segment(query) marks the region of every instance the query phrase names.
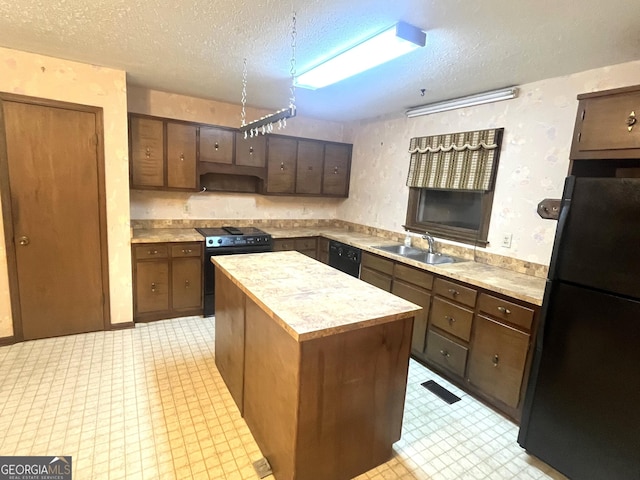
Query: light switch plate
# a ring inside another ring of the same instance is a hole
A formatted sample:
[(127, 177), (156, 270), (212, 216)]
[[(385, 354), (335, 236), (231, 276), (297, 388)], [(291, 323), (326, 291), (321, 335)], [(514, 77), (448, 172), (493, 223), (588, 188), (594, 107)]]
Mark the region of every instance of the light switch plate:
[(505, 233), (507, 234), (503, 234), (502, 241), (502, 247), (507, 248), (511, 248), (511, 246), (513, 234), (509, 233)]

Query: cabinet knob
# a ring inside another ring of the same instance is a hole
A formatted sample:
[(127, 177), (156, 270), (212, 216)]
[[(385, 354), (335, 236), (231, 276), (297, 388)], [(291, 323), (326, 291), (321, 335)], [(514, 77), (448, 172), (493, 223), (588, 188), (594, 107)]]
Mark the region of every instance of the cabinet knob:
[(512, 312), (509, 309), (502, 306), (498, 306), (497, 309), (500, 313), (502, 313), (506, 315), (508, 315)]
[(151, 283), (151, 290), (152, 292), (156, 292), (156, 285), (155, 283)]
[(182, 253), (185, 254), (189, 254), (193, 251), (190, 249), (182, 249)]
[(214, 146), (214, 149), (217, 151), (219, 149), (219, 145), (217, 141)]
[(458, 291), (454, 289), (448, 289), (448, 291), (451, 295), (455, 296), (459, 295), (459, 291)]
[(185, 280), (185, 288), (189, 288), (190, 287), (190, 283), (189, 280)]
[(148, 146), (145, 151), (146, 157), (146, 158), (150, 158), (150, 149)]
[(280, 166), (280, 170), (283, 171), (284, 171), (284, 162), (281, 162)]
[(249, 149), (249, 155), (253, 155), (254, 151), (254, 149), (255, 148), (251, 147)]
[(451, 325), (456, 321), (455, 318), (448, 316), (445, 315), (445, 320)]
[(627, 119), (626, 124), (628, 128), (629, 133), (630, 132), (634, 129), (633, 128), (637, 121), (635, 111), (632, 111)]
[(335, 165), (333, 173), (336, 174), (338, 174), (338, 167), (336, 166)]
[(21, 236), (18, 240), (20, 245), (22, 246), (26, 246), (29, 245), (30, 241), (29, 237), (25, 236)]
[(148, 255), (154, 255), (158, 254), (158, 251), (156, 250), (148, 250)]
[(493, 367), (497, 367), (499, 363), (499, 355), (497, 354), (495, 354), (492, 359)]
[(448, 358), (450, 357), (450, 353), (445, 350), (440, 350), (440, 352), (439, 352), (443, 357)]
[(183, 161), (184, 161), (184, 155), (182, 152), (180, 155), (180, 160)]

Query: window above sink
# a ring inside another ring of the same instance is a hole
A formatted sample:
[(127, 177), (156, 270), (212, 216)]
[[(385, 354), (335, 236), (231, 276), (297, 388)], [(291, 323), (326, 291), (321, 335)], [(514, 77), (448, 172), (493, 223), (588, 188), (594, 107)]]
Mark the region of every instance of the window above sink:
[(405, 228), (410, 231), (430, 234), (434, 236), (480, 246), (486, 246), (496, 177), (504, 128), (490, 129), (411, 138), (409, 151), (411, 155), (407, 183), (410, 190), (408, 200)]

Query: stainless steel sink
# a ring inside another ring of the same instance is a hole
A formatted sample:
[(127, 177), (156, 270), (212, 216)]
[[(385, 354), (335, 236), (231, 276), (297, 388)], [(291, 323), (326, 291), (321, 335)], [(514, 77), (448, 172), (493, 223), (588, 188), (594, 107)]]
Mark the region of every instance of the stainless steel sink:
[(405, 257), (420, 262), (433, 265), (451, 263), (462, 261), (462, 259), (437, 253), (433, 253), (412, 247), (408, 247), (403, 245), (393, 245), (389, 246), (374, 246), (373, 248)]

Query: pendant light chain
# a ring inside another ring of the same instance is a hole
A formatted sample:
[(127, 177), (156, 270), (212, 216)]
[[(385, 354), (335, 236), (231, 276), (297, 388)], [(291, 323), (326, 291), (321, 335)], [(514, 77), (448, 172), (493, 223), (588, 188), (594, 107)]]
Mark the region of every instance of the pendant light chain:
[(247, 77), (247, 60), (245, 56), (243, 64), (242, 87), (242, 94), (241, 101), (242, 105), (241, 114), (241, 125), (243, 128), (246, 124), (246, 113), (245, 109), (247, 94), (246, 95)]
[(290, 98), (290, 107), (295, 109), (295, 85), (296, 63), (296, 38), (297, 34), (296, 25), (296, 13), (294, 10), (292, 19), (291, 38), (291, 48), (292, 52), (290, 73), (291, 77)]
[(281, 109), (273, 113), (260, 118), (247, 124), (246, 120), (247, 78), (247, 59), (244, 58), (243, 66), (241, 108), (241, 124), (240, 129), (245, 139), (273, 132), (276, 125), (279, 131), (286, 127), (286, 120), (296, 116), (295, 97), (295, 86), (296, 64), (295, 58), (296, 46), (296, 14), (294, 10), (292, 18), (291, 43), (291, 49), (292, 53), (290, 67), (291, 82), (289, 104), (288, 108)]

